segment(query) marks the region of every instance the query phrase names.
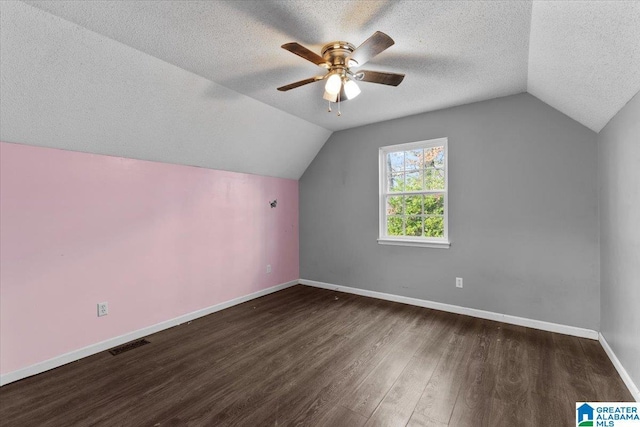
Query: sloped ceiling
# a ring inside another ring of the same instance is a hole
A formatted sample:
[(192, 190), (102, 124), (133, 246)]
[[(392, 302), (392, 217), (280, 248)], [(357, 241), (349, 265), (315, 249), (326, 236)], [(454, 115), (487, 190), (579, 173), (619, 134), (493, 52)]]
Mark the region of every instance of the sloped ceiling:
[[(333, 131), (423, 112), (526, 91), (529, 29), (531, 2), (369, 1), (240, 1), (128, 1), (122, 2), (102, 1), (76, 2), (27, 1), (33, 5), (253, 98)], [(317, 52), (328, 42), (342, 39), (358, 45), (377, 30), (384, 31), (397, 43), (366, 65), (367, 69), (406, 73), (407, 77), (398, 88), (362, 83), (363, 95), (343, 105), (341, 118), (327, 112), (327, 103), (322, 98), (322, 82), (282, 93), (275, 90), (279, 86), (323, 73), (322, 69), (280, 48), (285, 42), (296, 41)]]
[(225, 170), (295, 179), (299, 178), (330, 135), (330, 131), (156, 58), (23, 3), (0, 1), (0, 140), (10, 142)]
[(640, 1), (549, 2), (534, 2), (531, 27), (527, 91), (535, 96), (598, 133), (608, 122), (640, 89)]
[[(298, 178), (332, 131), (526, 91), (597, 132), (640, 88), (640, 2), (438, 1), (398, 1), (390, 0), (344, 1), (315, 0), (303, 1), (27, 1), (23, 3), (3, 2), (3, 38), (2, 73), (2, 107), (2, 138), (13, 133), (4, 131), (25, 116), (41, 109), (43, 134), (50, 125), (63, 138), (77, 113), (86, 120), (102, 115), (108, 119), (118, 110), (139, 112), (110, 118), (102, 128), (82, 130), (97, 141), (91, 151), (279, 176)], [(406, 73), (405, 81), (397, 88), (361, 82), (363, 94), (342, 106), (342, 117), (327, 113), (320, 82), (286, 92), (277, 92), (276, 87), (322, 73), (320, 68), (280, 48), (283, 43), (297, 41), (317, 52), (328, 41), (345, 40), (358, 45), (378, 29), (390, 35), (397, 43), (367, 64), (367, 69)], [(117, 136), (114, 129), (122, 120), (129, 130)], [(142, 141), (130, 146), (130, 136), (138, 134)], [(23, 20), (18, 24), (5, 14), (6, 10)], [(52, 119), (43, 112), (54, 110)]]

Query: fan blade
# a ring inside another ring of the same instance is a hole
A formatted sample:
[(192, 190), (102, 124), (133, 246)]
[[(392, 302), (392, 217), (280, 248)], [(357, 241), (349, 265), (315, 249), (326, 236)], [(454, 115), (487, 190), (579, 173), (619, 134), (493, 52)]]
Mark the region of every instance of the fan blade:
[(286, 91), (320, 80), (321, 80), (325, 77), (322, 76), (317, 76), (310, 78), (296, 82), (277, 88), (277, 90), (282, 91)]
[(315, 64), (320, 66), (326, 64), (326, 60), (317, 54), (305, 47), (295, 42), (290, 42), (292, 43), (287, 43), (281, 46), (282, 48), (291, 52)]
[(394, 86), (398, 86), (403, 80), (405, 76), (404, 74), (389, 73), (366, 70), (361, 70), (356, 73), (355, 76), (356, 81), (361, 81), (382, 84)]
[[(395, 43), (388, 35), (377, 30), (373, 35), (366, 40), (358, 47), (356, 49), (348, 59), (355, 61), (359, 67), (371, 59), (391, 46)], [(356, 66), (356, 64), (352, 65), (349, 66)]]

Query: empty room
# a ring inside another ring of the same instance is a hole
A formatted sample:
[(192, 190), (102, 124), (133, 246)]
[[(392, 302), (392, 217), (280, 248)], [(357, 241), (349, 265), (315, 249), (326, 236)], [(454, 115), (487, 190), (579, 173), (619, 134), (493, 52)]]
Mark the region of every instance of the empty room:
[(332, 1), (326, 0), (184, 1), (10, 1), (0, 2), (0, 426), (390, 426), (640, 426), (640, 61), (640, 1)]

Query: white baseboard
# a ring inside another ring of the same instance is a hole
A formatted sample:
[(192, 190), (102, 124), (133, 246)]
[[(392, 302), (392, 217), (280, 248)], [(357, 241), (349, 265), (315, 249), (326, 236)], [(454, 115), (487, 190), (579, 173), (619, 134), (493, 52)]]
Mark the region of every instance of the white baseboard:
[(612, 362), (617, 371), (632, 395), (636, 402), (640, 402), (640, 392), (638, 388), (609, 345), (602, 334), (603, 333), (599, 333), (599, 341), (609, 358)]
[(298, 279), (265, 289), (199, 310), (144, 328), (122, 335), (76, 350), (64, 354), (6, 374), (0, 375), (0, 386), (34, 375), (47, 371), (109, 349), (114, 347), (184, 323), (245, 302), (295, 285), (299, 283)]
[(53, 369), (114, 347), (222, 310), (242, 303), (298, 284), (333, 290), (449, 312), (522, 326), (580, 337), (599, 340), (602, 346), (636, 401), (640, 401), (640, 392), (601, 333), (592, 330), (542, 321), (475, 309), (408, 297), (349, 287), (305, 279), (300, 279), (278, 285), (202, 309), (144, 328), (100, 342), (6, 374), (0, 375), (0, 386)]
[(300, 283), (305, 285), (370, 297), (417, 306), (480, 318), (547, 331), (596, 340), (598, 339), (598, 332), (594, 330), (559, 324), (515, 316), (481, 310), (414, 298), (343, 286), (305, 279), (301, 279)]
[(635, 400), (640, 403), (640, 391), (627, 372), (601, 333), (593, 330), (531, 319), (464, 307), (408, 297), (344, 286), (304, 279), (300, 279), (299, 283), (305, 285), (391, 301), (459, 314), (537, 329), (590, 339), (598, 340)]

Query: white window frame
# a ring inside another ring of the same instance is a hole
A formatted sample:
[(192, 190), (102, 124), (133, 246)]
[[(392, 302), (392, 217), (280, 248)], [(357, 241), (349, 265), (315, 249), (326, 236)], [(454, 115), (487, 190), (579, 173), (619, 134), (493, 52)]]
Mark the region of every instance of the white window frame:
[[(449, 198), (448, 187), (449, 182), (448, 175), (449, 168), (448, 137), (387, 146), (379, 148), (379, 231), (378, 244), (424, 247), (433, 248), (450, 248), (448, 224), (449, 226), (448, 215), (449, 217), (448, 200)], [(429, 194), (430, 193), (444, 193), (444, 236), (440, 238), (430, 237), (402, 236), (391, 236), (387, 235), (387, 229), (386, 196), (392, 195)], [(414, 192), (397, 192), (391, 193), (387, 191), (387, 155), (392, 152), (407, 151), (419, 148), (427, 149), (438, 146), (444, 146), (445, 167), (445, 185), (443, 190), (425, 190)]]

